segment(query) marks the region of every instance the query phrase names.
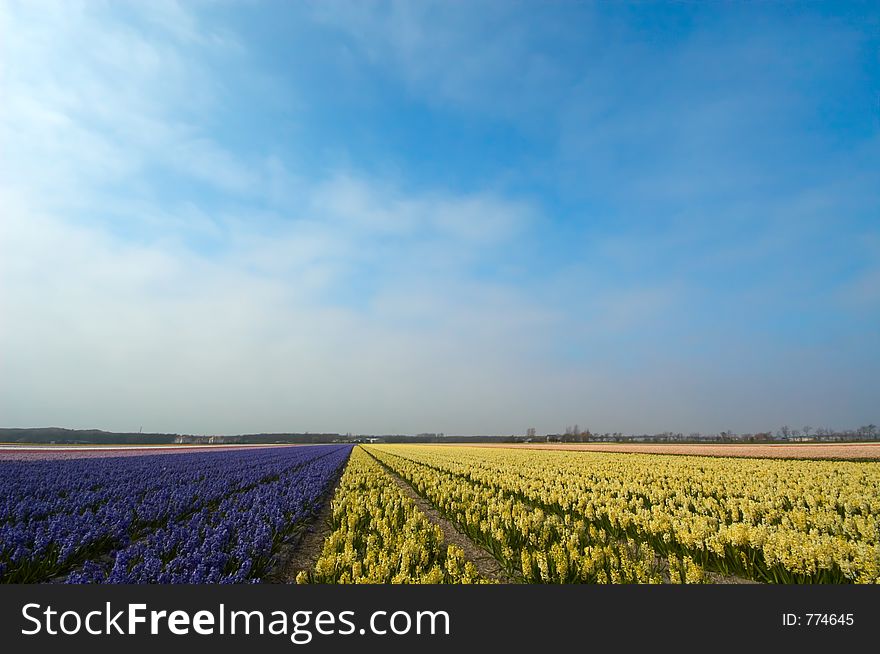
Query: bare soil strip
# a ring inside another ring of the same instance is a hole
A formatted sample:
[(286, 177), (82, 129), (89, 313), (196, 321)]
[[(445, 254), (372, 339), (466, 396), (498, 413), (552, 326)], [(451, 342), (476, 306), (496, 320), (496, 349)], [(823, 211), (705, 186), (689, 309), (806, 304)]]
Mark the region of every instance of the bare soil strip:
[(279, 562), (272, 571), (264, 580), (268, 583), (295, 583), (296, 576), (301, 571), (312, 571), (322, 551), (324, 542), (331, 531), (332, 500), (335, 495), (345, 465), (343, 465), (334, 481), (321, 501), (321, 508), (317, 515), (310, 521), (302, 525), (302, 528), (290, 542), (284, 544), (279, 553)]
[(727, 585), (732, 584), (751, 584), (749, 585), (761, 584), (761, 582), (746, 578), (732, 575), (725, 575), (718, 573), (706, 571), (704, 574), (710, 583)]
[(880, 460), (880, 443), (816, 444), (661, 444), (641, 443), (637, 444), (623, 443), (554, 443), (494, 444), (467, 444), (468, 447), (501, 447), (519, 449), (565, 450), (603, 452), (729, 457), (799, 459), (866, 460)]
[(468, 560), (472, 562), (481, 576), (488, 579), (502, 583), (515, 583), (506, 573), (500, 564), (494, 557), (455, 527), (453, 523), (447, 520), (427, 501), (418, 494), (409, 483), (395, 472), (373, 457), (382, 466), (388, 476), (392, 479), (408, 498), (415, 502), (418, 507), (430, 521), (439, 526), (446, 542), (459, 546), (464, 552)]

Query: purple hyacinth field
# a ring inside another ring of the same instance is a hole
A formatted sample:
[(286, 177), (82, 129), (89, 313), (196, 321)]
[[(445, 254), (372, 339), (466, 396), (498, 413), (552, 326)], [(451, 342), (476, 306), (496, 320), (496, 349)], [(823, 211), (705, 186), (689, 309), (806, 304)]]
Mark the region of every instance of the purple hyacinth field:
[(293, 446), (119, 456), (0, 460), (0, 583), (254, 583), (263, 580), (277, 562), (280, 549), (319, 511), (331, 485), (349, 457), (351, 445)]

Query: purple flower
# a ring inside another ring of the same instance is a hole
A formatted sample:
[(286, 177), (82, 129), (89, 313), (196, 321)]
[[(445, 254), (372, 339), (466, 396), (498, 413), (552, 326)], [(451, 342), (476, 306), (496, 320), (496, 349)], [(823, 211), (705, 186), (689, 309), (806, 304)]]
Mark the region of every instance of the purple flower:
[(0, 461), (0, 582), (41, 582), (64, 576), (69, 583), (239, 583), (256, 580), (270, 568), (281, 544), (298, 524), (314, 515), (332, 479), (348, 459), (352, 446), (277, 447), (130, 457), (29, 461)]

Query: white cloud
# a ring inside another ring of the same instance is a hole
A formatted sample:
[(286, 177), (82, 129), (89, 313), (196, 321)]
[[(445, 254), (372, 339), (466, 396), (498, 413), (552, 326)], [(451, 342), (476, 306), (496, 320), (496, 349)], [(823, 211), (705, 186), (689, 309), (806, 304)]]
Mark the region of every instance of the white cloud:
[[(133, 428), (143, 422), (151, 429), (226, 431), (268, 429), (417, 430), (430, 428), (467, 430), (470, 421), (489, 425), (490, 414), (504, 410), (503, 387), (536, 383), (514, 372), (530, 351), (530, 333), (548, 322), (509, 290), (469, 284), (431, 286), (411, 270), (408, 282), (387, 286), (370, 311), (360, 312), (327, 303), (322, 292), (303, 292), (301, 282), (320, 272), (322, 264), (291, 252), (291, 270), (268, 275), (246, 264), (284, 256), (287, 246), (297, 247), (297, 235), (288, 234), (276, 250), (274, 241), (254, 241), (221, 258), (205, 258), (181, 248), (138, 245), (34, 210), (27, 202), (4, 190), (0, 198), (6, 208), (0, 240), (0, 276), (4, 281), (0, 312), (15, 319), (5, 322), (0, 336), (4, 365), (0, 411), (11, 424), (47, 423)], [(336, 246), (331, 239), (314, 249), (331, 252)]]
[(584, 19), (589, 8), (579, 7), (580, 23), (574, 25), (547, 18), (532, 7), (504, 2), (486, 2), (476, 5), (441, 2), (362, 2), (354, 1), (320, 2), (313, 5), (313, 16), (317, 21), (346, 35), (359, 54), (376, 65), (392, 71), (426, 102), (488, 112), (495, 116), (513, 117), (532, 112), (561, 97), (560, 93), (571, 81), (566, 70), (541, 50), (542, 38), (558, 43), (583, 41), (592, 37), (592, 25)]
[(524, 232), (533, 221), (535, 212), (526, 202), (507, 199), (491, 192), (484, 192), (465, 195), (431, 192), (406, 194), (391, 184), (377, 180), (370, 180), (340, 174), (317, 188), (310, 207), (318, 214), (356, 230), (400, 236), (435, 234), (472, 244), (490, 244), (508, 241)]
[(203, 138), (194, 138), (187, 140), (183, 139), (169, 145), (167, 156), (167, 165), (180, 174), (190, 176), (213, 185), (223, 191), (238, 194), (254, 193), (259, 182), (259, 173), (226, 150), (210, 140)]
[[(131, 6), (86, 2), (76, 3), (5, 2), (0, 7), (0, 80), (5, 101), (0, 106), (0, 149), (5, 181), (30, 186), (35, 194), (73, 196), (85, 187), (90, 190), (145, 173), (145, 168), (158, 162), (175, 167), (194, 177), (239, 190), (247, 186), (247, 176), (216, 143), (207, 141), (196, 124), (216, 100), (218, 91), (202, 57), (195, 57), (180, 44), (139, 28), (116, 14), (127, 10), (138, 11), (140, 3)], [(210, 41), (207, 52), (222, 52), (226, 45)], [(193, 31), (181, 20), (182, 29)]]

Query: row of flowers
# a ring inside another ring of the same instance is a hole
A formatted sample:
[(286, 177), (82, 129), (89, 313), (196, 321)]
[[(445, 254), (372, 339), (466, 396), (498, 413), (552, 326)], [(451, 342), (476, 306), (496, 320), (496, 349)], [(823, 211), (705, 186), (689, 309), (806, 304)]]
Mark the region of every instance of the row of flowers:
[(491, 551), (511, 570), (517, 565), (526, 581), (595, 581), (592, 565), (597, 546), (617, 548), (611, 557), (625, 572), (613, 573), (616, 563), (605, 565), (612, 580), (653, 581), (662, 567), (664, 578), (677, 569), (684, 580), (699, 580), (702, 570), (768, 582), (811, 583), (877, 582), (880, 578), (880, 466), (876, 463), (752, 460), (693, 457), (457, 447), (371, 446), (368, 450), (409, 481), (446, 516)]
[(360, 446), (354, 450), (341, 479), (332, 503), (331, 532), (325, 541), (314, 570), (300, 572), (297, 578), (297, 583), (381, 583), (404, 584), (473, 583), (482, 581), (473, 563), (467, 560), (461, 548), (445, 542), (441, 528), (430, 521), (371, 457)]
[(68, 582), (167, 583), (241, 582), (258, 579), (269, 568), (279, 544), (295, 526), (312, 516), (329, 483), (349, 456), (350, 446), (263, 448), (252, 450), (97, 459), (30, 462), (5, 462), (0, 465), (0, 582), (38, 582), (65, 578)]
[[(513, 578), (526, 583), (662, 583), (665, 579), (663, 565), (650, 545), (618, 539), (600, 526), (587, 524), (584, 520), (545, 511), (499, 490), (467, 482), (453, 474), (398, 455), (398, 448), (372, 448), (368, 450), (377, 460), (404, 479), (462, 531), (492, 554)], [(699, 566), (692, 561), (687, 561), (691, 581), (701, 576)], [(405, 451), (420, 456), (430, 456), (430, 450), (415, 449)], [(676, 580), (682, 577), (676, 569)]]

